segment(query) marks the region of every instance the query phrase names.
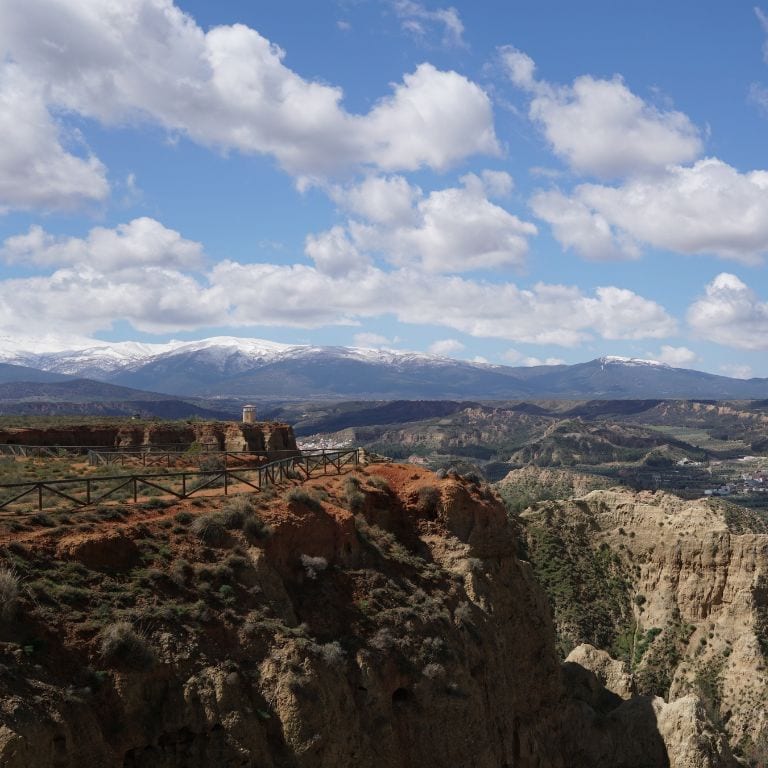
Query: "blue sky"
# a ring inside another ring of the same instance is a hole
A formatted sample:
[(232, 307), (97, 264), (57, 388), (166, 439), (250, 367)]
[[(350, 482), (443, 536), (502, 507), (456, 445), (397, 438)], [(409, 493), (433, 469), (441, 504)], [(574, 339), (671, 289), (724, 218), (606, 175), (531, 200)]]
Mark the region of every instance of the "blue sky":
[(768, 114), (768, 9), (741, 2), (532, 2), (439, 3), (396, 0), (170, 2), (161, 0), (0, 0), (0, 130), (0, 336), (72, 346), (91, 339), (160, 341), (220, 335), (251, 336), (285, 342), (392, 347), (516, 365), (582, 361), (604, 354), (638, 356), (730, 375), (768, 376), (768, 161), (765, 137)]

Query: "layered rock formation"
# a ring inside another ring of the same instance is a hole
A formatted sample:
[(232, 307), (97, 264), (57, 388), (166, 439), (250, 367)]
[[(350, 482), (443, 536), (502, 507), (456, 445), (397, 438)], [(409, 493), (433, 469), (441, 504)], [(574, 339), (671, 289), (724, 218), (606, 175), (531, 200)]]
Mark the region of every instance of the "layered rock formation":
[[(768, 676), (766, 669), (768, 614), (768, 537), (765, 524), (756, 514), (722, 501), (683, 501), (669, 494), (600, 489), (570, 501), (540, 503), (521, 515), (527, 524), (532, 560), (543, 568), (542, 555), (553, 546), (562, 546), (562, 560), (584, 574), (593, 564), (610, 563), (604, 574), (605, 592), (580, 610), (589, 620), (575, 625), (565, 605), (555, 600), (562, 642), (593, 639), (583, 635), (598, 631), (601, 622), (609, 621), (627, 631), (610, 640), (615, 653), (623, 650), (640, 693), (665, 697), (670, 704), (657, 703), (659, 730), (671, 717), (669, 730), (684, 729), (698, 706), (727, 734), (735, 750), (761, 765), (768, 733)], [(573, 658), (583, 666), (591, 665), (609, 688), (615, 675), (603, 657), (599, 663), (578, 648)], [(556, 574), (550, 571), (544, 578), (568, 580), (568, 567)], [(589, 613), (597, 604), (606, 611)]]
[[(696, 702), (665, 705), (644, 697), (622, 700), (611, 665), (594, 653), (582, 653), (613, 693), (586, 667), (571, 661), (561, 673), (548, 605), (529, 564), (517, 556), (520, 532), (488, 488), (452, 476), (443, 480), (415, 468), (381, 464), (343, 477), (314, 480), (279, 498), (242, 499), (221, 509), (182, 505), (150, 514), (125, 511), (123, 521), (21, 534), (0, 556), (23, 586), (19, 602), (0, 625), (0, 765), (10, 768), (136, 767), (381, 768), (471, 766), (478, 768), (612, 768), (618, 767), (723, 768), (732, 764), (727, 749)], [(124, 556), (99, 556), (99, 547)]]
[(134, 424), (76, 425), (35, 429), (31, 428), (0, 429), (0, 444), (43, 446), (79, 446), (102, 447), (108, 450), (126, 448), (138, 448), (151, 445), (164, 446), (187, 446), (195, 443), (220, 450), (235, 451), (297, 451), (295, 438), (292, 427), (286, 424), (275, 422), (259, 422), (248, 424), (233, 422), (161, 422), (148, 424), (139, 422)]

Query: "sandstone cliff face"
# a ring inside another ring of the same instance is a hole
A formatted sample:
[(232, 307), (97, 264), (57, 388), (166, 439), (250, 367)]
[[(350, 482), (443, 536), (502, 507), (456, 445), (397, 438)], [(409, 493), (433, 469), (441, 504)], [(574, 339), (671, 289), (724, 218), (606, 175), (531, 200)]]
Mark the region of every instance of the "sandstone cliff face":
[[(541, 526), (561, 532), (565, 539), (585, 531), (594, 552), (610, 552), (624, 581), (633, 630), (626, 653), (641, 691), (663, 695), (672, 703), (659, 708), (659, 724), (688, 716), (694, 707), (689, 693), (700, 699), (711, 718), (725, 729), (732, 745), (748, 755), (760, 754), (755, 745), (766, 743), (768, 680), (765, 664), (765, 643), (768, 559), (768, 536), (761, 520), (749, 512), (715, 500), (686, 502), (667, 494), (618, 490), (597, 490), (570, 502), (544, 502), (522, 515), (534, 529)], [(583, 665), (586, 657), (576, 654)]]
[(735, 765), (725, 734), (711, 722), (709, 715), (698, 696), (690, 695), (666, 703), (660, 696), (636, 696), (635, 683), (625, 664), (613, 659), (605, 652), (583, 643), (573, 650), (564, 663), (565, 679), (574, 700), (586, 703), (602, 718), (599, 724), (583, 709), (570, 715), (569, 722), (578, 722), (580, 716), (595, 725), (590, 739), (581, 741), (571, 736), (573, 752), (584, 754), (586, 765), (609, 764), (615, 766), (668, 765), (674, 768), (698, 768)]
[(546, 498), (552, 498), (561, 499), (581, 496), (592, 490), (610, 487), (611, 483), (605, 478), (595, 475), (581, 474), (568, 470), (549, 469), (528, 465), (511, 471), (496, 485), (502, 489), (507, 486), (518, 491), (527, 491), (530, 496), (536, 496), (538, 500)]
[[(285, 498), (261, 498), (259, 510), (246, 512), (262, 526), (249, 525), (232, 513), (215, 537), (182, 515), (210, 515), (214, 510), (185, 505), (141, 516), (128, 512), (122, 522), (23, 535), (0, 554), (26, 584), (18, 607), (0, 625), (0, 765), (10, 768), (199, 768), (203, 766), (277, 768), (448, 768), (613, 768), (620, 767), (723, 768), (731, 764), (726, 749), (711, 737), (697, 704), (673, 705), (608, 693), (592, 672), (574, 663), (561, 675), (547, 603), (529, 564), (516, 556), (519, 532), (488, 489), (455, 477), (442, 480), (412, 467), (382, 464), (346, 477), (312, 481)], [(104, 640), (116, 625), (143, 652), (109, 656)], [(144, 638), (124, 632), (129, 620)]]
[(79, 446), (102, 447), (107, 450), (123, 448), (134, 448), (150, 445), (171, 446), (198, 443), (229, 451), (297, 451), (295, 437), (291, 425), (274, 422), (259, 422), (252, 424), (233, 422), (161, 422), (157, 424), (95, 425), (74, 425), (70, 427), (56, 427), (36, 429), (17, 428), (0, 430), (0, 444), (44, 446)]

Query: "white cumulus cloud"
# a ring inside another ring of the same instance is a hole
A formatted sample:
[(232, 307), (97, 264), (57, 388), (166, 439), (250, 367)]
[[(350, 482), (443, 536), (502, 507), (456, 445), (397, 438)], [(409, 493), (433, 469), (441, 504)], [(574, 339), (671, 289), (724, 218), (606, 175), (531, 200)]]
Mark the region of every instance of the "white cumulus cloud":
[(357, 248), (349, 239), (343, 227), (336, 226), (331, 229), (316, 235), (309, 235), (305, 242), (305, 252), (314, 261), (317, 268), (320, 272), (333, 276), (339, 276), (351, 273), (366, 267), (369, 261), (365, 255), (361, 254)]
[(450, 356), (465, 349), (465, 345), (457, 340), (455, 339), (446, 339), (436, 341), (429, 346), (428, 350), (431, 354), (439, 356)]
[(753, 372), (751, 366), (746, 364), (725, 364), (720, 367), (721, 372), (730, 377), (740, 379), (748, 379), (753, 376)]
[[(481, 337), (505, 339), (516, 342), (573, 346), (598, 337), (606, 339), (664, 338), (674, 332), (677, 324), (662, 306), (626, 289), (606, 285), (587, 295), (577, 287), (539, 283), (525, 290), (510, 282), (497, 283), (430, 273), (408, 267), (385, 269), (359, 262), (352, 271), (317, 255), (316, 264), (239, 263), (227, 260), (207, 266), (200, 246), (151, 219), (139, 219), (111, 230), (96, 227), (84, 238), (55, 238), (38, 227), (4, 242), (2, 254), (6, 259), (26, 261), (54, 271), (34, 277), (0, 280), (0, 328), (7, 333), (45, 333), (56, 327), (61, 334), (86, 335), (112, 327), (114, 321), (125, 320), (141, 331), (164, 332), (215, 326), (283, 326), (313, 328), (331, 325), (358, 325), (367, 318), (389, 316), (405, 323), (429, 325)], [(187, 272), (191, 265), (199, 266), (196, 273)]]
[(565, 360), (554, 357), (550, 357), (542, 359), (534, 356), (527, 356), (515, 349), (511, 348), (502, 353), (502, 358), (507, 362), (514, 365), (528, 367), (561, 365), (565, 364)]
[(0, 281), (0, 325), (6, 333), (34, 335), (52, 328), (65, 335), (86, 335), (111, 328), (113, 321), (128, 320), (137, 330), (156, 333), (170, 332), (216, 325), (227, 316), (228, 298), (217, 288), (204, 285), (184, 273), (154, 266), (106, 274), (83, 264), (61, 269), (45, 276)]
[(464, 186), (432, 191), (427, 195), (401, 177), (382, 179), (369, 178), (358, 186), (334, 192), (336, 200), (360, 217), (350, 220), (347, 225), (352, 240), (360, 250), (379, 253), (392, 264), (402, 267), (415, 267), (431, 273), (455, 272), (523, 266), (528, 250), (528, 239), (537, 233), (536, 225), (522, 220), (488, 199), (486, 192), (488, 184), (495, 190), (510, 188), (511, 180), (505, 174), (488, 176), (487, 180), (470, 173), (462, 179)]
[(531, 204), (536, 215), (551, 224), (555, 236), (562, 245), (592, 259), (637, 258), (643, 245), (685, 254), (710, 254), (748, 264), (760, 264), (768, 250), (768, 171), (742, 173), (717, 158), (705, 158), (689, 166), (672, 166), (661, 176), (633, 179), (617, 186), (590, 184), (579, 185), (569, 194), (556, 190), (539, 192), (532, 197)]
[(273, 155), (283, 168), (298, 176), (316, 177), (365, 166), (387, 171), (413, 170), (426, 166), (442, 170), (472, 153), (498, 154), (490, 100), (479, 86), (454, 71), (441, 71), (426, 62), (407, 75), (366, 114), (352, 114), (342, 106), (343, 92), (338, 87), (306, 79), (285, 65), (286, 52), (254, 30), (242, 24), (216, 26), (206, 32), (169, 0), (57, 0), (5, 0), (0, 6), (0, 46), (44, 91), (47, 103), (111, 124), (151, 122), (210, 147)]
[(355, 215), (380, 225), (396, 226), (413, 224), (416, 219), (414, 205), (422, 195), (422, 191), (417, 187), (413, 186), (402, 176), (369, 176), (358, 184), (345, 187), (335, 186), (330, 189), (330, 196), (343, 208)]
[(499, 338), (514, 341), (573, 346), (598, 336), (607, 339), (664, 338), (675, 331), (676, 323), (661, 306), (628, 290), (614, 287), (600, 287), (591, 295), (586, 295), (576, 287), (540, 284), (524, 290), (511, 283), (494, 284), (452, 276), (438, 276), (408, 269), (386, 271), (372, 266), (356, 275), (335, 278), (303, 265), (241, 264), (223, 261), (213, 268), (210, 283), (222, 289), (232, 303), (230, 322), (243, 325), (288, 325), (298, 327), (315, 327), (332, 324), (353, 324), (367, 317), (392, 315), (401, 322), (445, 327), (477, 337)]
[(665, 363), (673, 367), (686, 367), (692, 364), (698, 360), (698, 356), (695, 352), (684, 346), (677, 347), (669, 345), (662, 345), (658, 354), (654, 355), (650, 354), (650, 356), (661, 362)]
[(507, 74), (516, 86), (528, 91), (532, 91), (536, 89), (537, 85), (535, 77), (535, 72), (536, 66), (534, 60), (527, 54), (511, 46), (504, 46), (499, 49), (500, 60)]
[(401, 22), (403, 29), (418, 37), (424, 37), (430, 28), (435, 27), (442, 29), (442, 43), (449, 47), (466, 47), (463, 37), (464, 25), (457, 10), (453, 7), (431, 10), (415, 0), (394, 0), (394, 9)]
[(7, 238), (0, 248), (0, 256), (8, 262), (41, 265), (87, 265), (105, 272), (153, 266), (169, 269), (194, 269), (200, 267), (203, 261), (203, 249), (200, 243), (185, 239), (177, 232), (148, 217), (141, 217), (112, 229), (101, 227), (94, 227), (85, 238), (67, 237), (55, 237), (49, 234), (38, 225), (33, 225), (26, 234)]
[(356, 346), (368, 349), (390, 348), (396, 342), (380, 334), (369, 332), (362, 332), (354, 335), (353, 339)]
[(702, 143), (699, 131), (685, 114), (674, 110), (662, 110), (648, 103), (632, 92), (620, 77), (600, 79), (587, 75), (576, 78), (571, 86), (562, 86), (535, 79), (535, 66), (533, 60), (521, 51), (509, 47), (501, 49), (501, 58), (513, 83), (531, 93), (529, 115), (540, 127), (554, 152), (564, 160), (574, 171), (602, 177), (619, 177), (663, 169), (668, 165), (692, 161), (701, 153)]
[(687, 314), (688, 323), (696, 334), (701, 338), (731, 347), (754, 350), (768, 350), (768, 302), (762, 301), (752, 289), (738, 277), (729, 273), (721, 273), (706, 286), (704, 293), (690, 307)]
[(47, 108), (42, 87), (13, 64), (0, 64), (0, 186), (0, 210), (39, 208), (50, 210), (70, 209), (89, 201), (102, 201), (108, 196), (109, 190), (105, 166), (89, 152), (76, 154), (66, 147), (66, 133)]
[(584, 75), (567, 87), (536, 79), (534, 62), (523, 52), (508, 47), (500, 53), (510, 79), (530, 94), (529, 116), (541, 129), (555, 152), (577, 173), (615, 179), (613, 183), (581, 183), (568, 192), (560, 189), (540, 190), (529, 200), (534, 214), (551, 225), (554, 236), (563, 247), (593, 260), (639, 259), (645, 246), (685, 254), (707, 254), (751, 264), (761, 263), (768, 248), (768, 170), (741, 172), (716, 157), (699, 158), (703, 149), (702, 135), (685, 114), (652, 106), (630, 91), (620, 76), (607, 80)]
[(616, 228), (606, 216), (590, 207), (576, 195), (570, 196), (558, 190), (548, 190), (534, 194), (530, 202), (531, 207), (536, 216), (550, 224), (554, 236), (564, 249), (571, 249), (589, 260), (622, 260), (639, 258), (641, 254), (640, 248), (624, 233)]
[(591, 210), (603, 216), (615, 227), (635, 239), (656, 247), (689, 254), (712, 254), (749, 263), (757, 263), (768, 249), (768, 171), (740, 172), (716, 158), (705, 158), (688, 167), (677, 166), (670, 169), (663, 177), (650, 180), (634, 180), (618, 187), (595, 185), (583, 185), (576, 190), (576, 197)]

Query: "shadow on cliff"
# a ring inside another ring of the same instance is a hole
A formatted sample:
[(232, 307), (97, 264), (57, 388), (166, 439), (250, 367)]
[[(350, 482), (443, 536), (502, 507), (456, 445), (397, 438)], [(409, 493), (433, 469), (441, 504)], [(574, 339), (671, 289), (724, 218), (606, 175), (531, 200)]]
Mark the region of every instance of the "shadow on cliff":
[(659, 728), (653, 696), (635, 696), (626, 700), (605, 688), (593, 672), (574, 662), (567, 662), (562, 665), (563, 681), (569, 700), (565, 708), (564, 733), (570, 768), (593, 768), (597, 766), (611, 766), (615, 768), (669, 768), (670, 761), (666, 745)]

